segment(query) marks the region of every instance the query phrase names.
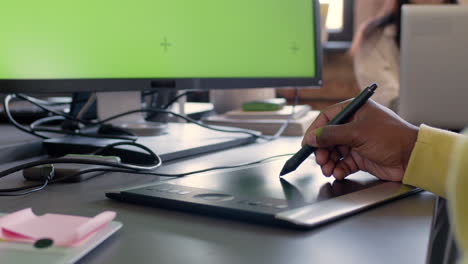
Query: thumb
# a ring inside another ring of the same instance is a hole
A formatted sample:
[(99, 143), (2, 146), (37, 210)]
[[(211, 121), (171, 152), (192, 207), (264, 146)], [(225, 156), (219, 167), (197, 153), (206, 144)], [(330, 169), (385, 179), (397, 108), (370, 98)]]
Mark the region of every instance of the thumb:
[(319, 128), (315, 130), (310, 134), (312, 134), (307, 143), (312, 146), (321, 148), (332, 147), (338, 145), (344, 145), (352, 147), (356, 147), (358, 143), (358, 135), (357, 131), (352, 123), (348, 123), (341, 125), (329, 125)]

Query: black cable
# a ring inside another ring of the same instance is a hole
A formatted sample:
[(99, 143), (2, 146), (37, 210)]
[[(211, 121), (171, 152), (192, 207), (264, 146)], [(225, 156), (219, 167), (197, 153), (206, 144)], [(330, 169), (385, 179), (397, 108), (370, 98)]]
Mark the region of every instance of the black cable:
[(181, 98), (188, 95), (190, 93), (195, 91), (188, 91), (183, 93), (182, 93), (176, 96), (165, 105), (161, 108), (165, 109), (169, 109), (169, 107), (173, 105), (175, 103)]
[[(188, 95), (189, 91), (188, 91), (186, 92), (185, 92), (176, 96), (166, 104), (163, 107), (162, 105), (162, 109), (166, 110), (181, 98)], [(145, 118), (148, 120), (152, 120), (158, 113), (152, 113)]]
[[(43, 185), (43, 183), (41, 184), (36, 184), (20, 187), (12, 188), (0, 189), (0, 193), (7, 192), (14, 192), (26, 190), (33, 188), (39, 187)], [(51, 183), (51, 182), (52, 181), (48, 182)]]
[(252, 162), (237, 165), (225, 166), (221, 166), (204, 169), (185, 173), (175, 174), (154, 173), (153, 175), (157, 176), (172, 177), (182, 177), (190, 175), (216, 170), (227, 169), (231, 169), (249, 166), (259, 164), (267, 161), (273, 159), (294, 155), (296, 153), (290, 153), (286, 154), (276, 155)]
[(291, 114), (289, 116), (287, 119), (274, 135), (269, 137), (267, 140), (270, 141), (276, 140), (277, 139), (282, 135), (289, 125), (290, 121), (294, 119), (296, 106), (298, 105), (298, 97), (299, 99), (298, 92), (298, 87), (295, 87), (295, 90)]
[[(85, 159), (73, 158), (56, 158), (41, 160), (20, 165), (0, 172), (0, 178), (4, 177), (20, 170), (46, 164), (64, 164), (69, 163), (106, 166), (111, 168), (96, 168), (82, 171), (76, 174), (56, 179), (47, 178), (42, 185), (38, 184), (23, 187), (0, 190), (0, 192), (11, 192), (35, 188), (35, 189), (20, 193), (6, 193), (0, 196), (15, 196), (24, 195), (44, 189), (49, 182), (55, 182), (62, 181), (70, 177), (74, 177), (82, 174), (99, 171), (108, 172), (120, 172), (168, 177), (183, 177), (189, 175), (215, 170), (236, 168), (258, 164), (274, 158), (292, 155), (294, 154), (286, 154), (269, 157), (261, 160), (233, 166), (222, 166), (209, 168), (180, 174), (170, 174), (149, 172), (159, 166), (163, 163), (158, 155), (145, 146), (134, 142), (119, 142), (109, 145), (97, 150), (92, 154), (97, 154), (119, 145), (133, 145), (142, 148), (152, 156), (155, 162), (152, 166), (143, 166), (132, 164), (121, 164), (109, 162)], [(205, 128), (222, 132), (247, 134), (256, 138), (260, 138), (272, 141), (272, 137), (263, 136), (248, 131), (240, 130), (230, 130), (213, 127), (206, 125), (191, 118), (165, 109), (142, 109), (130, 111), (113, 116), (101, 121), (95, 122), (84, 122), (68, 115), (48, 108), (40, 104), (41, 100), (22, 95), (18, 95), (19, 98), (27, 101), (39, 107), (44, 110), (58, 115), (37, 120), (31, 124), (32, 129), (28, 129), (15, 121), (9, 110), (9, 103), (13, 96), (9, 94), (5, 99), (4, 107), (9, 121), (19, 129), (23, 131), (45, 139), (49, 138), (36, 133), (35, 131), (41, 131), (55, 133), (67, 133), (63, 131), (41, 128), (37, 128), (37, 126), (50, 122), (68, 119), (74, 120), (89, 126), (102, 125), (110, 121), (121, 117), (127, 115), (140, 112), (159, 113), (163, 113), (172, 115)], [(294, 108), (297, 104), (298, 96), (298, 91), (296, 87), (293, 109), (293, 113), (280, 130), (285, 128), (294, 114)], [(74, 133), (71, 134), (95, 137), (94, 135)], [(178, 99), (188, 93), (178, 95)], [(283, 133), (278, 130), (278, 134)]]
[(29, 194), (42, 190), (48, 185), (49, 181), (50, 180), (46, 179), (43, 184), (36, 188), (25, 192), (16, 193), (14, 192), (8, 193), (10, 192), (3, 192), (3, 190), (0, 190), (0, 196), (21, 196)]
[(57, 115), (62, 116), (69, 120), (75, 121), (85, 125), (92, 125), (95, 123), (90, 121), (74, 117), (74, 116), (52, 109), (46, 106), (41, 104), (40, 100), (33, 97), (27, 96), (23, 94), (15, 94), (15, 96), (28, 102), (50, 113)]
[(132, 146), (138, 147), (144, 150), (151, 155), (151, 156), (155, 162), (153, 165), (143, 167), (131, 164), (126, 164), (127, 167), (131, 169), (138, 170), (153, 170), (161, 166), (162, 165), (162, 161), (160, 157), (157, 154), (147, 147), (141, 144), (134, 142), (117, 142), (108, 145), (104, 147), (98, 149), (92, 153), (90, 154), (95, 155), (102, 155), (108, 150), (116, 147), (117, 146), (127, 145)]
[[(116, 146), (123, 145), (130, 145), (138, 147), (149, 153), (155, 161), (152, 165), (143, 166), (134, 164), (122, 164), (82, 158), (58, 158), (46, 159), (22, 164), (0, 172), (0, 178), (4, 177), (24, 169), (30, 168), (42, 165), (61, 164), (75, 164), (98, 165), (118, 168), (127, 172), (140, 173), (143, 171), (148, 171), (153, 170), (162, 165), (162, 161), (158, 155), (145, 146), (137, 143), (129, 142), (117, 142), (96, 150), (95, 153), (101, 153)], [(54, 183), (62, 180), (62, 178), (57, 179), (53, 179), (54, 173), (53, 165), (52, 169), (45, 181), (42, 185), (38, 184), (14, 188), (0, 189), (0, 196), (19, 196), (24, 195), (44, 189), (49, 182)], [(78, 175), (94, 171), (100, 171), (95, 169), (90, 169), (77, 174)], [(30, 190), (22, 193), (14, 193), (16, 191)], [(68, 178), (73, 176), (71, 174)], [(36, 188), (32, 190), (28, 189)]]
[[(136, 137), (131, 137), (117, 136), (113, 135), (111, 136), (91, 134), (87, 134), (74, 131), (59, 130), (55, 129), (47, 128), (36, 128), (37, 126), (42, 125), (49, 122), (60, 120), (57, 116), (47, 117), (37, 120), (30, 125), (30, 129), (18, 123), (13, 117), (10, 110), (9, 105), (11, 100), (16, 97), (29, 102), (51, 113), (57, 113), (58, 111), (51, 110), (46, 107), (40, 105), (39, 101), (43, 101), (32, 97), (28, 97), (23, 95), (7, 95), (4, 100), (4, 111), (9, 122), (14, 126), (20, 130), (29, 134), (33, 135), (42, 139), (49, 139), (49, 137), (42, 135), (36, 132), (43, 132), (61, 134), (83, 136), (87, 137), (100, 138), (107, 138), (121, 140), (130, 140), (135, 141)], [(59, 115), (63, 120), (69, 118), (69, 115), (63, 114)]]
[(36, 127), (44, 125), (48, 123), (59, 121), (63, 121), (67, 119), (66, 118), (62, 116), (51, 116), (47, 117), (41, 118), (37, 120), (36, 120), (29, 125), (30, 128), (33, 132), (36, 128)]
[[(115, 172), (128, 173), (142, 175), (148, 175), (164, 177), (169, 177), (178, 178), (200, 173), (216, 170), (237, 168), (249, 166), (258, 164), (274, 159), (294, 155), (294, 152), (289, 154), (284, 154), (272, 156), (267, 158), (252, 162), (237, 165), (227, 166), (223, 166), (215, 167), (189, 172), (177, 174), (171, 174), (161, 173), (146, 171), (137, 171), (129, 169), (107, 168), (95, 168), (81, 171), (77, 173), (58, 178), (54, 178), (50, 179), (47, 183), (52, 184), (59, 183), (64, 181), (70, 178), (76, 177), (85, 174), (95, 172)], [(47, 184), (39, 184), (26, 186), (22, 187), (0, 190), (0, 196), (16, 196), (23, 195), (38, 191), (43, 189)], [(26, 190), (32, 188), (37, 188), (35, 187), (39, 187), (39, 188), (23, 193), (11, 195), (1, 195), (1, 191), (2, 192), (10, 191), (9, 192)], [(5, 176), (5, 172), (0, 172), (1, 177), (0, 178)]]
[[(161, 109), (167, 110), (168, 109), (181, 98), (188, 95), (189, 93), (202, 92), (206, 92), (206, 90), (191, 90), (187, 91), (178, 95), (173, 98), (167, 103), (164, 106), (163, 105)], [(155, 117), (158, 113), (151, 113), (146, 119), (150, 120)]]
[(11, 113), (9, 108), (9, 104), (12, 99), (15, 96), (11, 95), (7, 95), (4, 99), (4, 105), (3, 103), (5, 113), (7, 118), (11, 124), (20, 130), (27, 133), (43, 139), (48, 139), (48, 137), (41, 135), (30, 129), (18, 123), (13, 117)]
[[(49, 137), (41, 135), (35, 132), (41, 132), (68, 135), (88, 137), (95, 138), (104, 138), (118, 140), (123, 140), (136, 141), (138, 137), (129, 132), (124, 130), (120, 131), (121, 132), (129, 136), (110, 135), (102, 134), (96, 134), (82, 133), (78, 131), (70, 131), (62, 129), (44, 128), (37, 128), (40, 126), (50, 122), (69, 120), (78, 122), (85, 125), (94, 125), (94, 122), (92, 122), (73, 117), (67, 114), (57, 111), (48, 108), (42, 104), (47, 102), (39, 99), (21, 94), (15, 94), (6, 97), (4, 105), (5, 111), (9, 120), (14, 126), (23, 131), (43, 139), (49, 139)], [(21, 125), (13, 119), (9, 110), (9, 102), (13, 97), (17, 97), (39, 107), (44, 110), (57, 116), (46, 117), (35, 121), (31, 124), (29, 129)]]
[(149, 96), (155, 94), (159, 92), (158, 90), (152, 90), (148, 91), (142, 91), (142, 97), (143, 97)]
[(38, 132), (44, 132), (58, 134), (78, 136), (97, 138), (101, 138), (118, 140), (122, 140), (137, 141), (138, 137), (126, 131), (122, 131), (122, 133), (127, 133), (129, 136), (110, 135), (102, 134), (96, 134), (84, 133), (77, 131), (71, 131), (60, 129), (49, 128), (39, 127), (51, 122), (62, 121), (66, 120), (66, 118), (62, 116), (50, 116), (52, 117), (47, 117), (39, 119), (30, 124), (31, 131)]
[[(90, 126), (102, 125), (110, 121), (130, 114), (142, 112), (151, 113), (161, 113), (173, 115), (186, 121), (211, 130), (228, 133), (237, 133), (246, 134), (258, 138), (270, 141), (278, 138), (282, 134), (293, 117), (294, 113), (288, 118), (279, 130), (274, 136), (264, 136), (253, 132), (242, 130), (237, 130), (223, 129), (206, 125), (191, 118), (190, 117), (173, 112), (166, 109), (139, 109), (118, 114), (101, 121), (93, 122), (78, 119), (57, 111), (52, 110), (40, 105), (35, 98), (22, 95), (18, 95), (20, 98), (32, 103), (43, 109), (52, 113), (55, 113), (65, 118), (80, 122)], [(76, 132), (71, 132), (46, 128), (42, 128), (33, 130), (21, 129), (22, 130), (29, 133), (34, 133), (34, 135), (39, 135), (35, 131), (64, 134), (82, 136), (104, 138), (108, 138), (126, 140), (135, 140), (135, 138), (91, 134), (87, 134)], [(297, 104), (298, 92), (298, 88), (296, 88), (295, 97), (295, 103), (293, 106), (293, 110)], [(40, 135), (43, 139), (45, 137)], [(183, 95), (182, 93), (179, 98)]]
[(63, 130), (59, 129), (47, 128), (35, 128), (34, 131), (40, 132), (44, 132), (58, 134), (69, 135), (86, 137), (97, 138), (109, 139), (120, 140), (127, 140), (133, 142), (139, 139), (135, 136), (126, 136), (112, 135), (98, 134), (84, 133), (72, 131)]
[(97, 125), (102, 124), (104, 124), (112, 120), (128, 115), (135, 113), (143, 112), (150, 113), (163, 113), (172, 115), (182, 119), (188, 122), (193, 123), (201, 127), (216, 131), (230, 133), (237, 133), (246, 134), (252, 136), (256, 138), (263, 138), (265, 137), (256, 133), (244, 130), (234, 130), (222, 129), (206, 125), (191, 118), (187, 116), (176, 113), (168, 110), (162, 109), (137, 109), (139, 110), (134, 110), (125, 112), (108, 118), (103, 120), (96, 123)]
[(237, 165), (225, 166), (221, 166), (215, 167), (194, 171), (184, 173), (174, 174), (170, 174), (154, 172), (144, 171), (135, 171), (123, 169), (105, 168), (96, 168), (82, 171), (76, 174), (63, 177), (56, 180), (64, 181), (69, 178), (75, 177), (84, 174), (94, 172), (118, 172), (136, 174), (148, 175), (164, 177), (171, 177), (178, 178), (200, 173), (216, 170), (229, 169), (239, 168), (258, 164), (274, 159), (294, 155), (294, 152), (289, 154), (284, 154), (268, 157), (264, 159), (252, 162)]
[[(68, 105), (72, 103), (71, 101), (69, 102), (53, 102), (41, 99), (34, 97), (27, 96), (29, 97), (38, 103), (43, 104), (41, 105), (52, 106), (57, 106)], [(85, 100), (84, 102), (86, 102)]]
[[(27, 186), (16, 188), (0, 189), (0, 196), (20, 196), (29, 194), (35, 192), (39, 191), (45, 188), (48, 184), (53, 178), (55, 174), (55, 170), (53, 166), (50, 166), (43, 169), (46, 170), (47, 176), (44, 177), (44, 181), (43, 184), (39, 184)], [(22, 191), (25, 190), (30, 190), (25, 192), (22, 192), (18, 193), (18, 191)], [(41, 173), (44, 172), (41, 169)], [(31, 188), (35, 188), (31, 190), (30, 191)]]
[[(124, 164), (124, 166), (117, 166), (120, 168), (125, 168), (125, 171), (138, 173), (141, 170), (153, 170), (159, 167), (162, 163), (162, 162), (159, 156), (148, 148), (147, 147), (137, 143), (127, 142), (119, 142), (110, 144), (95, 151), (93, 154), (97, 155), (102, 153), (117, 146), (124, 145), (129, 145), (138, 147), (144, 150), (150, 154), (155, 161), (152, 165), (142, 167), (142, 166), (131, 164)], [(10, 169), (0, 173), (0, 178), (18, 171), (20, 170), (29, 168), (41, 165), (45, 165), (61, 163), (76, 163), (94, 165), (101, 165), (111, 167), (116, 167), (116, 163), (106, 162), (105, 163), (97, 162), (101, 164), (97, 164), (93, 160), (85, 159), (76, 159), (75, 157), (75, 162), (51, 162), (52, 159), (40, 160), (39, 165), (33, 162), (24, 164)], [(34, 184), (36, 185), (32, 185), (14, 188), (4, 189), (0, 189), (0, 193), (7, 192), (13, 192), (20, 191), (43, 186), (39, 184)], [(53, 179), (53, 170), (49, 175), (48, 182), (53, 183), (61, 180), (62, 179)], [(59, 158), (63, 161), (69, 158)], [(12, 195), (4, 195), (7, 196), (14, 196)], [(69, 176), (73, 178), (73, 175)], [(28, 194), (26, 193), (22, 194), (19, 195)], [(45, 186), (41, 187), (44, 188)]]
[(292, 119), (294, 118), (295, 112), (295, 108), (298, 103), (298, 89), (299, 88), (295, 87), (295, 92), (292, 113), (274, 136), (266, 136), (257, 134), (249, 131), (241, 130), (235, 130), (223, 129), (210, 126), (197, 121), (187, 116), (176, 113), (166, 109), (142, 109), (134, 110), (122, 113), (97, 122), (96, 124), (103, 124), (115, 119), (128, 115), (135, 113), (143, 112), (152, 113), (161, 113), (173, 115), (186, 121), (208, 129), (221, 132), (232, 133), (239, 133), (246, 134), (252, 136), (256, 138), (260, 138), (265, 140), (270, 141), (274, 140), (280, 137), (287, 127)]
[[(101, 125), (98, 132), (101, 131), (101, 134), (104, 135), (114, 135), (111, 133), (119, 133), (124, 134), (133, 138), (136, 140), (138, 139), (138, 136), (130, 131), (126, 130), (125, 128), (121, 128), (117, 126), (111, 125), (113, 124), (109, 124), (107, 125)], [(107, 130), (107, 134), (106, 132)], [(102, 132), (103, 131), (105, 132)]]
[[(51, 158), (30, 162), (22, 164), (0, 172), (0, 179), (6, 176), (21, 170), (41, 165), (54, 164), (76, 164), (97, 165), (138, 171), (146, 171), (153, 170), (161, 166), (162, 162), (159, 156), (148, 148), (140, 144), (131, 142), (126, 142), (132, 145), (138, 147), (146, 151), (155, 158), (155, 162), (150, 165), (144, 166), (136, 164), (130, 164), (116, 163), (97, 160), (93, 160), (82, 158), (69, 158), (65, 157), (59, 158)], [(123, 143), (120, 145), (124, 145)]]

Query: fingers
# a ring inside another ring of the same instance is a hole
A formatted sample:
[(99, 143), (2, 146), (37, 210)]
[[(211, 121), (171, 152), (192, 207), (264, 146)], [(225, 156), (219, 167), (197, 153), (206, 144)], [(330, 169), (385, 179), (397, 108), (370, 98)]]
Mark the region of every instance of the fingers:
[(330, 154), (328, 149), (317, 149), (315, 153), (317, 165), (318, 163), (321, 166), (325, 165), (328, 161), (329, 157), (329, 153)]
[(358, 171), (359, 169), (357, 164), (354, 160), (352, 156), (353, 155), (348, 155), (339, 161), (337, 163), (334, 170), (333, 171), (333, 176), (338, 180), (342, 180), (346, 178), (348, 176)]
[(360, 136), (359, 127), (354, 123), (347, 123), (342, 125), (329, 125), (318, 129), (313, 132), (312, 135), (306, 138), (306, 143), (312, 146), (323, 148), (326, 147), (332, 147), (340, 145), (344, 145), (350, 147), (357, 147), (360, 143), (361, 140), (359, 136)]
[(355, 161), (348, 147), (340, 146), (331, 150), (325, 149), (320, 149), (316, 151), (316, 159), (317, 163), (321, 166), (322, 173), (327, 177), (334, 176), (338, 180), (342, 180), (347, 177), (347, 176), (356, 172), (359, 170), (358, 164)]
[(315, 137), (313, 131), (319, 128), (324, 126), (334, 117), (348, 104), (350, 100), (347, 100), (331, 106), (323, 110), (319, 115), (313, 122), (309, 127), (306, 132), (304, 138), (302, 142), (302, 146), (303, 145), (308, 143), (310, 137)]
[(349, 147), (343, 146), (339, 146), (338, 149), (341, 154), (342, 158), (343, 157), (342, 161), (349, 169), (350, 173), (354, 173), (358, 171), (359, 170), (359, 166), (357, 162), (354, 159), (354, 158), (351, 153), (351, 149)]
[(336, 163), (333, 160), (329, 159), (326, 164), (321, 167), (323, 175), (327, 177), (331, 177), (329, 176), (333, 175), (333, 171), (334, 171), (336, 167)]
[(321, 167), (322, 173), (327, 177), (331, 176), (332, 175), (337, 163), (341, 158), (341, 155), (337, 149), (328, 150), (326, 149), (318, 149), (316, 153), (316, 158), (317, 162)]

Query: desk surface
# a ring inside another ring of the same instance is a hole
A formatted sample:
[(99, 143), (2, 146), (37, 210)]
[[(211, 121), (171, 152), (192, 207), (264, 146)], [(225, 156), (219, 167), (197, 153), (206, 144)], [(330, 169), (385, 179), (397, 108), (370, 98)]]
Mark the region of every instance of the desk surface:
[(12, 126), (5, 124), (0, 123), (0, 148), (2, 146), (14, 144), (24, 143), (26, 142), (37, 141), (38, 139), (37, 137), (30, 135), (24, 132), (19, 131), (18, 129)]
[[(72, 184), (59, 184), (47, 187), (44, 191), (22, 197), (0, 197), (0, 212), (10, 212), (31, 206), (36, 213), (41, 214), (49, 212), (92, 216), (104, 210), (113, 210), (117, 212), (117, 220), (123, 222), (124, 226), (121, 230), (80, 261), (80, 263), (190, 263), (363, 263), (424, 263), (426, 255), (435, 196), (425, 192), (372, 209), (351, 217), (308, 231), (296, 231), (203, 216), (118, 202), (107, 199), (103, 194), (110, 190), (158, 181), (159, 177), (116, 173), (104, 175), (82, 183)], [(165, 164), (159, 172), (184, 172), (224, 164), (236, 164), (259, 159), (273, 155), (294, 152), (299, 148), (300, 138), (283, 138), (273, 142), (246, 146), (194, 158)], [(24, 183), (19, 174), (1, 180), (1, 187)], [(2, 164), (2, 169), (13, 164)], [(2, 133), (2, 138), (7, 136)]]

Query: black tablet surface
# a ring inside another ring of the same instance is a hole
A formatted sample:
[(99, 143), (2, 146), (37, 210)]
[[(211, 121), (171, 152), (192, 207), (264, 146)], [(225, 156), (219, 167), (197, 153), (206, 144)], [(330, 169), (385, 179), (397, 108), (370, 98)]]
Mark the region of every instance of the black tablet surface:
[(308, 228), (323, 224), (360, 211), (369, 207), (419, 191), (420, 190), (398, 183), (381, 181), (369, 174), (362, 172), (355, 173), (345, 180), (339, 181), (323, 176), (319, 166), (309, 158), (298, 169), (280, 179), (278, 175), (285, 160), (279, 160), (245, 168), (215, 171), (133, 188), (107, 193), (107, 197), (117, 200), (198, 213), (219, 217), (225, 217), (268, 224)]

